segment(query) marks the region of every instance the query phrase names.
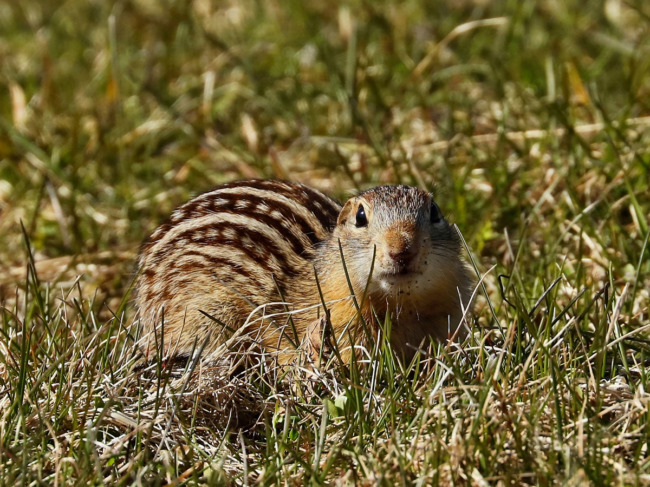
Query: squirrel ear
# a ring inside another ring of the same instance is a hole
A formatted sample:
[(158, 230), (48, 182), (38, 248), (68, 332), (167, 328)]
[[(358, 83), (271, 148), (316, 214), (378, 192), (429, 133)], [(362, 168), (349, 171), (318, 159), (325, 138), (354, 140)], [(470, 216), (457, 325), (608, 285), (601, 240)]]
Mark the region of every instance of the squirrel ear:
[(352, 200), (348, 200), (339, 214), (337, 221), (337, 226), (342, 225), (344, 225), (350, 217), (354, 206)]

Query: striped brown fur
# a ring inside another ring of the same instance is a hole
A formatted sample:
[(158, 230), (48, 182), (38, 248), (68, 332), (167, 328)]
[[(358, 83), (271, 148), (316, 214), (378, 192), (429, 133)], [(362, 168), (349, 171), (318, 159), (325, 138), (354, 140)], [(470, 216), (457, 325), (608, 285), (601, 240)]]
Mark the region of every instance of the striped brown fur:
[[(327, 304), (334, 335), (344, 349), (353, 337), (360, 340), (361, 321), (377, 332), (376, 317), (390, 312), (394, 324), (391, 340), (406, 357), (426, 337), (444, 339), (458, 328), (462, 315), (462, 306), (468, 307), (472, 280), (460, 256), (459, 242), (448, 223), (438, 213), (429, 193), (404, 186), (375, 188), (350, 199), (343, 208), (336, 201), (304, 185), (282, 181), (254, 180), (228, 183), (196, 197), (174, 211), (141, 247), (136, 299), (143, 336), (143, 346), (148, 356), (154, 355), (164, 329), (163, 355), (186, 355), (208, 338), (206, 354), (214, 352), (237, 329), (271, 350), (280, 350), (283, 362), (292, 358), (296, 343), (304, 343), (322, 323), (321, 292)], [(360, 309), (355, 306), (352, 295), (356, 296)]]

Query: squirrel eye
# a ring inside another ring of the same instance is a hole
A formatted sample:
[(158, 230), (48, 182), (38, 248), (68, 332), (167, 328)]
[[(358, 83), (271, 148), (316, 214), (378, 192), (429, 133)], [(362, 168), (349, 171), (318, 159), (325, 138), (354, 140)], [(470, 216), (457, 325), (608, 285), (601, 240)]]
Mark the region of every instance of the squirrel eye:
[(359, 205), (356, 215), (356, 224), (355, 222), (356, 227), (363, 227), (367, 226), (368, 222), (363, 205)]
[(436, 203), (432, 202), (431, 206), (430, 215), (430, 222), (434, 224), (440, 223), (443, 219), (443, 217), (440, 209)]

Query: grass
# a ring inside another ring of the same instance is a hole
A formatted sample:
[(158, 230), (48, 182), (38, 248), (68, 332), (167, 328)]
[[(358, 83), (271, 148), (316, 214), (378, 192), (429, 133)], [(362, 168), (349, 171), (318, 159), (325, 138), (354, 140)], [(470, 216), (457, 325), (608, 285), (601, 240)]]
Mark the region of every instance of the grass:
[[(25, 0), (0, 4), (0, 294), (0, 484), (256, 484), (507, 485), (650, 484), (648, 382), (650, 275), (648, 216), (650, 212), (650, 12), (644, 0), (479, 2), (275, 2), (137, 1), (98, 2)], [(333, 362), (315, 372), (296, 367), (279, 370), (253, 354), (248, 362), (140, 364), (131, 323), (130, 289), (137, 246), (178, 204), (220, 182), (245, 177), (281, 177), (306, 182), (342, 199), (355, 189), (400, 182), (436, 189), (437, 201), (462, 231), (484, 283), (473, 319), (475, 333), (460, 345), (436, 346), (417, 363), (398, 364), (382, 341), (369, 348), (365, 360), (346, 369)]]

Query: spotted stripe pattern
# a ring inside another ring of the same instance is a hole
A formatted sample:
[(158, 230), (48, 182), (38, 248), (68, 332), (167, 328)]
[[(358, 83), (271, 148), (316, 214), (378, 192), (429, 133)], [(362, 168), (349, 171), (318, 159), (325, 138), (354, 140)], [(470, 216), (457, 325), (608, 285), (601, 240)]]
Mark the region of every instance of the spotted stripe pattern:
[(153, 329), (161, 321), (163, 308), (166, 326), (177, 327), (180, 320), (194, 327), (199, 326), (204, 315), (197, 313), (201, 309), (234, 326), (243, 322), (253, 306), (279, 300), (293, 278), (310, 266), (317, 244), (331, 234), (341, 207), (339, 203), (317, 191), (300, 184), (281, 181), (253, 180), (229, 183), (197, 196), (174, 211), (169, 220), (161, 225), (142, 246), (139, 257), (136, 302), (145, 334)]

